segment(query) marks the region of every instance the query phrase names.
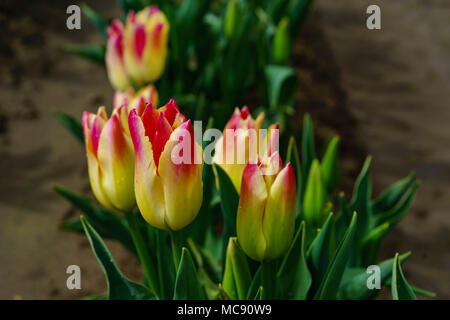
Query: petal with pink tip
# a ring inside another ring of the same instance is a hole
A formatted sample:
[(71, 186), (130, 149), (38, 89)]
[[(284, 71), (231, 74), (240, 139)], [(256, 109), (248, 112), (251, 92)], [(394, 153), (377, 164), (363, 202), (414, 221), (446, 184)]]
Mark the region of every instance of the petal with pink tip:
[(136, 113), (136, 109), (130, 111), (129, 120), (129, 124), (130, 132), (134, 147), (135, 153), (135, 177), (134, 175), (136, 201), (140, 211), (145, 220), (150, 224), (161, 229), (167, 230), (168, 226), (165, 221), (165, 211), (164, 192), (161, 179), (157, 174), (157, 169), (153, 157), (152, 145), (149, 140), (145, 135), (145, 130), (141, 119)]
[(265, 255), (265, 259), (270, 260), (278, 257), (288, 249), (291, 243), (294, 232), (295, 224), (296, 190), (295, 175), (294, 170), (289, 162), (284, 169), (277, 176), (271, 187), (266, 206), (263, 223), (264, 236), (266, 240), (267, 246)]

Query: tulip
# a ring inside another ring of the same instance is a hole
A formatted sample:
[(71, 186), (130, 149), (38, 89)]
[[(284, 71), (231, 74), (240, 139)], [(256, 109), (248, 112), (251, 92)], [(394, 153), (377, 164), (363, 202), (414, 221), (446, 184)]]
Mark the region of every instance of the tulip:
[(238, 193), (240, 192), (242, 176), (245, 167), (248, 162), (252, 162), (256, 163), (262, 156), (272, 154), (278, 146), (278, 133), (279, 127), (277, 123), (268, 129), (269, 134), (264, 136), (260, 130), (264, 119), (264, 113), (259, 114), (256, 120), (252, 118), (247, 107), (244, 107), (240, 110), (236, 108), (231, 118), (226, 125), (222, 135), (218, 140), (215, 146), (215, 153), (212, 161), (217, 164), (227, 173)]
[[(153, 105), (149, 104), (144, 108), (138, 107), (131, 110), (129, 117), (129, 126), (135, 152), (135, 191), (137, 204), (145, 220), (150, 224), (158, 228), (166, 230), (178, 230), (183, 228), (195, 219), (201, 206), (203, 195), (202, 168), (202, 150), (199, 144), (195, 142), (193, 128), (190, 120), (186, 121), (185, 117), (180, 112), (175, 102), (171, 100), (168, 104), (159, 109), (155, 109)], [(180, 163), (178, 156), (183, 158)]]
[(124, 59), (126, 68), (129, 76), (134, 83), (139, 86), (157, 80), (161, 75), (164, 69), (167, 52), (167, 46), (169, 30), (169, 24), (164, 14), (155, 6), (150, 6), (137, 13), (130, 11), (127, 18), (124, 35)]
[(238, 210), (236, 227), (238, 240), (244, 252), (252, 259), (258, 261), (266, 261), (274, 259), (282, 255), (289, 247), (293, 237), (295, 224), (296, 190), (295, 174), (290, 162), (282, 169), (281, 159), (278, 153), (274, 152), (271, 156), (257, 163), (248, 163), (244, 169)]
[(283, 17), (280, 21), (277, 27), (274, 38), (273, 45), (273, 58), (275, 63), (280, 64), (284, 64), (288, 63), (290, 54), (291, 46), (290, 41), (291, 37), (290, 32), (289, 17)]
[(151, 103), (155, 106), (157, 106), (159, 101), (158, 93), (156, 90), (155, 86), (151, 84), (143, 88), (136, 93), (130, 88), (122, 92), (120, 91), (116, 91), (113, 98), (113, 105), (114, 109), (118, 108), (124, 104), (129, 105), (130, 108), (136, 108), (142, 98), (144, 103)]
[(107, 33), (108, 37), (106, 49), (105, 59), (107, 70), (108, 77), (113, 87), (117, 90), (124, 90), (130, 87), (128, 76), (124, 62), (124, 42), (123, 37), (124, 27), (122, 23), (118, 20), (113, 20), (111, 26), (107, 29)]
[(93, 114), (88, 112), (83, 113), (82, 121), (88, 164), (88, 169), (91, 187), (96, 197), (101, 204), (110, 209), (124, 211), (130, 211), (135, 205), (135, 199), (133, 187), (134, 165), (134, 155), (132, 143), (129, 133), (127, 121), (128, 115), (128, 107), (124, 105), (113, 111), (112, 117), (108, 119), (104, 107), (99, 108), (97, 114)]

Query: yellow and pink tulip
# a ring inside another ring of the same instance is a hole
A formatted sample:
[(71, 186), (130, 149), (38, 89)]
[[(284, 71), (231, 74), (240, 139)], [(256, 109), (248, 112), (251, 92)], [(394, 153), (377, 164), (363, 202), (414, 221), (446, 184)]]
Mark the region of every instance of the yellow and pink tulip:
[[(179, 110), (175, 102), (171, 100), (168, 104), (158, 109), (149, 103), (144, 109), (140, 106), (131, 110), (129, 117), (129, 126), (135, 152), (135, 192), (137, 204), (144, 219), (150, 224), (158, 228), (166, 230), (178, 230), (183, 228), (193, 221), (197, 215), (202, 203), (203, 193), (202, 170), (203, 166), (202, 159), (202, 148), (195, 142), (193, 128), (190, 120), (186, 120)], [(178, 163), (173, 155), (179, 155), (188, 160)], [(180, 144), (185, 144), (178, 154)]]
[(275, 152), (270, 156), (257, 163), (248, 163), (243, 172), (241, 189), (237, 217), (237, 234), (239, 242), (243, 250), (248, 256), (257, 261), (265, 261), (274, 259), (282, 255), (289, 247), (293, 237), (295, 224), (296, 190), (295, 174), (289, 162), (283, 169), (279, 154)]
[(115, 19), (107, 30), (108, 37), (106, 49), (105, 60), (106, 65), (107, 69), (107, 73), (109, 80), (113, 87), (117, 90), (124, 90), (130, 87), (129, 77), (125, 66), (124, 57), (124, 28), (123, 24), (119, 20)]
[(136, 108), (141, 101), (145, 103), (153, 103), (151, 104), (158, 107), (159, 99), (158, 93), (154, 85), (151, 84), (141, 89), (137, 92), (130, 88), (124, 91), (116, 91), (113, 98), (113, 105), (114, 109), (118, 108), (124, 104), (129, 105), (130, 108)]

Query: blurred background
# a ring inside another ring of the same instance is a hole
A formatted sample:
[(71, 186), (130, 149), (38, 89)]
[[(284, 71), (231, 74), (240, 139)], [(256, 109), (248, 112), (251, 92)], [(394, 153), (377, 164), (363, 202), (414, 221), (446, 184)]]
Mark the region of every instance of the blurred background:
[[(403, 268), (409, 283), (437, 293), (437, 298), (450, 300), (450, 147), (450, 3), (446, 0), (379, 1), (375, 0), (316, 0), (313, 11), (294, 44), (292, 59), (299, 79), (295, 99), (296, 117), (300, 126), (304, 112), (311, 113), (319, 140), (334, 133), (341, 136), (342, 189), (349, 194), (366, 154), (373, 155), (373, 173), (374, 194), (414, 170), (422, 183), (412, 208), (389, 237), (383, 248), (381, 259), (391, 257), (397, 252), (413, 251)], [(57, 224), (79, 214), (50, 188), (56, 184), (90, 196), (84, 149), (55, 119), (52, 110), (58, 109), (80, 118), (83, 110), (95, 111), (102, 103), (111, 109), (113, 91), (102, 68), (65, 52), (64, 44), (97, 44), (100, 38), (86, 19), (82, 18), (81, 30), (66, 29), (66, 7), (79, 1), (51, 0), (41, 1), (1, 0), (0, 10), (0, 126), (0, 299), (71, 299), (105, 292), (106, 283), (85, 236), (60, 231)], [(141, 277), (136, 259), (114, 242), (106, 241), (121, 269), (133, 280)], [(72, 264), (81, 266), (82, 290), (68, 290), (66, 286), (66, 267)], [(366, 9), (371, 3), (381, 6), (382, 30), (366, 29)], [(114, 1), (98, 0), (85, 2), (108, 18), (115, 17), (121, 12)], [(379, 297), (390, 297), (386, 292)]]

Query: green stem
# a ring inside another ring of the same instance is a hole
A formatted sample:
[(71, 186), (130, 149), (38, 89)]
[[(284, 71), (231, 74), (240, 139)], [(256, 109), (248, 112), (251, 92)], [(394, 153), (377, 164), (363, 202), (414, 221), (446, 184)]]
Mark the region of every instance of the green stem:
[(178, 268), (180, 263), (182, 250), (182, 239), (180, 231), (170, 231), (172, 250), (174, 263), (176, 272), (178, 272)]
[(128, 223), (130, 231), (134, 244), (136, 248), (139, 259), (143, 267), (143, 271), (151, 289), (158, 298), (160, 295), (158, 288), (158, 280), (155, 268), (150, 257), (148, 249), (144, 241), (143, 235), (141, 231), (135, 214), (131, 211), (127, 212), (123, 212)]

